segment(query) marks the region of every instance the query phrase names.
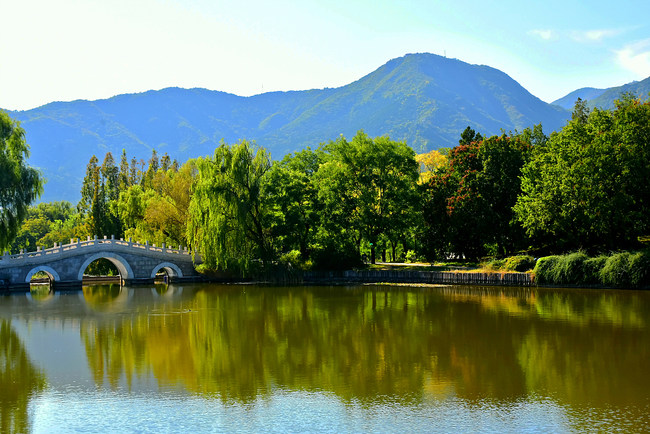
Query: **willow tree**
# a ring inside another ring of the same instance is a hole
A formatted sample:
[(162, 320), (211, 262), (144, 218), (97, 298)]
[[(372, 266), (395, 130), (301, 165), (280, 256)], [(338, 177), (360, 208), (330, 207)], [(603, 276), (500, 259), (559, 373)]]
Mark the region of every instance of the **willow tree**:
[(25, 161), (29, 156), (29, 148), (25, 139), (25, 131), (20, 127), (19, 123), (11, 119), (8, 114), (0, 111), (0, 250), (7, 248), (18, 232), (23, 221), (26, 217), (29, 205), (42, 193), (42, 178), (37, 170), (28, 166)]
[(270, 234), (267, 223), (269, 216), (268, 206), (264, 200), (264, 177), (271, 167), (270, 156), (264, 148), (255, 148), (246, 140), (231, 146), (223, 143), (216, 149), (213, 157), (200, 158), (196, 161), (197, 175), (193, 185), (193, 194), (190, 202), (187, 232), (188, 242), (193, 249), (200, 251), (205, 267), (215, 270), (247, 271), (253, 260), (260, 259), (265, 262), (273, 258), (273, 252)]

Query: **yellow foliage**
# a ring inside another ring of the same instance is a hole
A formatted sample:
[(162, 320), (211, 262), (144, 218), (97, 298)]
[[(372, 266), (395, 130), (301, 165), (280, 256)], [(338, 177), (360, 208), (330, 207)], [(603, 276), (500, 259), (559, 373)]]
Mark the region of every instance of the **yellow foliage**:
[(446, 165), (447, 161), (447, 157), (436, 150), (433, 150), (426, 153), (416, 155), (416, 160), (419, 164), (420, 178), (418, 182), (422, 184), (426, 182), (431, 178), (433, 174), (437, 169)]

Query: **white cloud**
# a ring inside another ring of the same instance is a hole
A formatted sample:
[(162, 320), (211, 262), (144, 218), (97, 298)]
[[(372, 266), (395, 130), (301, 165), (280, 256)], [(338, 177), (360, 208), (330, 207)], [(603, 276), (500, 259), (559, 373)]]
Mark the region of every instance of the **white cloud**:
[(580, 31), (573, 31), (571, 34), (572, 39), (578, 42), (599, 42), (607, 38), (613, 37), (621, 33), (621, 31), (616, 29), (592, 29), (594, 30)]
[(557, 38), (557, 37), (554, 31), (549, 29), (534, 29), (529, 32), (529, 34), (531, 34), (540, 38), (544, 40), (552, 40)]
[(617, 60), (619, 65), (635, 74), (642, 79), (646, 78), (650, 76), (650, 39), (645, 39), (625, 46), (620, 50), (616, 51)]

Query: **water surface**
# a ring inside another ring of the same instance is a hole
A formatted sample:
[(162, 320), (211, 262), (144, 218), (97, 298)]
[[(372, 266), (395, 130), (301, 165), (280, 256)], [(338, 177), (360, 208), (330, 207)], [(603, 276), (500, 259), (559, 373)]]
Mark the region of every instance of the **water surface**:
[(82, 291), (49, 293), (45, 290), (0, 297), (0, 432), (58, 432), (265, 431), (410, 431), (444, 432), (459, 431), (650, 431), (650, 327), (650, 293), (631, 291), (614, 291), (459, 287), (362, 286), (340, 287), (283, 287), (197, 284), (143, 287), (89, 286)]

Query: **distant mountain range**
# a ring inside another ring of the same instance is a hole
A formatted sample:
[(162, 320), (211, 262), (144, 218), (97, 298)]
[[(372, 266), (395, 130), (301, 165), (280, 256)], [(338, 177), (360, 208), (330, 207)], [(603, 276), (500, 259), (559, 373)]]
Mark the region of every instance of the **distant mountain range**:
[(563, 106), (547, 104), (531, 94), (505, 73), (487, 66), (471, 64), (431, 54), (411, 54), (390, 61), (373, 72), (354, 82), (338, 88), (285, 92), (274, 92), (246, 97), (211, 90), (171, 88), (135, 94), (127, 94), (95, 101), (54, 102), (28, 111), (10, 112), (12, 117), (21, 121), (31, 148), (30, 164), (42, 169), (48, 181), (41, 201), (64, 200), (77, 201), (86, 166), (93, 153), (101, 160), (109, 150), (118, 162), (122, 149), (126, 149), (128, 156), (147, 160), (155, 148), (161, 156), (165, 152), (182, 162), (190, 158), (212, 154), (222, 139), (231, 144), (245, 138), (269, 149), (276, 160), (288, 153), (335, 139), (342, 134), (350, 139), (360, 128), (371, 136), (387, 135), (396, 140), (404, 140), (418, 152), (456, 145), (461, 133), (468, 125), (484, 135), (499, 134), (502, 130), (511, 131), (542, 123), (547, 134), (562, 127), (569, 117), (573, 103)]
[(576, 90), (561, 98), (553, 102), (552, 104), (558, 105), (568, 110), (572, 110), (577, 99), (580, 98), (587, 101), (587, 106), (592, 109), (596, 107), (609, 110), (615, 107), (614, 102), (624, 93), (630, 93), (644, 100), (649, 99), (650, 87), (650, 77), (640, 81), (636, 81), (620, 86), (604, 89), (590, 88), (588, 87)]

